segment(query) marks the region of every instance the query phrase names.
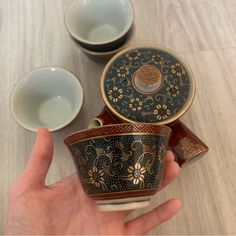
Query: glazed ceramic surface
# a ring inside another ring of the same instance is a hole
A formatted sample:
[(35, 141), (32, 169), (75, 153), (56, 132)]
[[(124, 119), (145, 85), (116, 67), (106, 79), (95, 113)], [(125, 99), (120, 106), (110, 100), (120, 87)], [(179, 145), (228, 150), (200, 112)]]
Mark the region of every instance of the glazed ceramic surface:
[(82, 44), (82, 46), (90, 50), (97, 51), (108, 51), (114, 49), (118, 47), (124, 42), (131, 27), (133, 22), (134, 15), (133, 8), (129, 0), (118, 0), (114, 1), (108, 0), (74, 0), (69, 7), (66, 13), (65, 19), (65, 23), (68, 30), (71, 35)]
[[(157, 190), (160, 184), (162, 178), (165, 158), (166, 150), (171, 132), (170, 128), (163, 126), (140, 124), (123, 124), (119, 125), (111, 125), (93, 129), (78, 132), (71, 135), (64, 140), (72, 154), (84, 189), (88, 195), (96, 200), (104, 200), (137, 197), (154, 194)], [(120, 199), (119, 203), (123, 201)]]
[(19, 125), (31, 131), (36, 132), (39, 127), (46, 127), (51, 131), (55, 131), (62, 128), (68, 124), (78, 115), (83, 103), (83, 89), (78, 79), (71, 73), (63, 69), (54, 67), (43, 67), (34, 70), (26, 75), (18, 81), (13, 89), (10, 100), (10, 107), (13, 117)]
[(81, 51), (89, 58), (94, 61), (98, 63), (105, 63), (109, 61), (114, 55), (123, 50), (126, 48), (130, 47), (131, 41), (135, 34), (135, 25), (133, 24), (131, 29), (129, 31), (126, 38), (123, 43), (114, 49), (107, 51), (96, 51), (90, 50), (86, 48), (80, 43), (78, 41), (74, 40)]
[(202, 141), (187, 127), (179, 120), (170, 126), (172, 130), (172, 134), (176, 134), (177, 135), (172, 135), (169, 142), (169, 147), (174, 154), (176, 158), (176, 162), (182, 167), (186, 167), (199, 159), (208, 152), (209, 149), (207, 145)]
[(124, 50), (113, 57), (107, 65), (103, 73), (101, 84), (102, 95), (106, 105), (116, 117), (124, 121), (133, 122), (139, 122), (163, 124), (167, 124), (179, 118), (185, 113), (192, 103), (195, 93), (195, 81), (192, 73), (190, 69), (178, 55), (168, 49), (160, 47), (138, 47)]

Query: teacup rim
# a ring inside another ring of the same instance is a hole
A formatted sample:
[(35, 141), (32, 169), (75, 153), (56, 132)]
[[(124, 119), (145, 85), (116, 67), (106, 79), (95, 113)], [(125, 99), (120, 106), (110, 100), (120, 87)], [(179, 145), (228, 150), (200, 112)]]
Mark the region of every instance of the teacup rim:
[(77, 82), (81, 89), (82, 94), (81, 95), (81, 104), (82, 105), (78, 106), (77, 110), (72, 118), (68, 120), (61, 125), (54, 128), (53, 129), (47, 128), (50, 132), (55, 132), (60, 130), (64, 128), (75, 120), (78, 115), (82, 109), (82, 108), (84, 104), (84, 96), (85, 96), (83, 87), (81, 82), (79, 78), (72, 72), (71, 71), (60, 66), (46, 65), (48, 66), (41, 66), (35, 67), (22, 75), (19, 78), (14, 84), (11, 90), (9, 98), (9, 109), (13, 118), (18, 125), (22, 128), (29, 131), (34, 133), (37, 132), (38, 129), (32, 128), (23, 124), (19, 120), (16, 116), (14, 111), (12, 101), (13, 103), (13, 94), (17, 86), (25, 79), (27, 75), (29, 75), (34, 72), (44, 69), (54, 69), (63, 71), (69, 73)]
[(135, 20), (135, 13), (133, 3), (129, 0), (125, 0), (129, 3), (131, 10), (132, 13), (130, 22), (129, 23), (125, 29), (116, 37), (111, 40), (109, 40), (101, 42), (93, 42), (85, 39), (71, 32), (70, 28), (69, 30), (67, 19), (69, 11), (73, 4), (77, 1), (80, 1), (78, 0), (73, 0), (68, 6), (65, 12), (64, 17), (64, 23), (67, 30), (70, 35), (76, 40), (82, 43), (87, 44), (93, 46), (99, 46), (97, 47), (104, 45), (116, 42), (118, 40), (128, 33), (130, 29), (131, 29), (133, 24)]
[[(84, 141), (90, 139), (95, 139), (100, 137), (116, 135), (129, 135), (127, 134), (134, 135), (140, 135), (145, 134), (149, 135), (153, 134), (160, 135), (162, 134), (164, 136), (170, 137), (172, 130), (171, 128), (165, 125), (161, 125), (152, 123), (141, 123), (138, 122), (134, 123), (127, 123), (111, 124), (93, 128), (89, 128), (77, 131), (74, 132), (68, 135), (64, 138), (64, 142), (67, 146), (71, 146), (72, 140), (77, 140), (74, 142), (79, 142)], [(140, 128), (141, 125), (144, 128), (150, 127), (149, 131), (142, 131), (142, 130), (134, 132), (130, 132), (126, 131), (122, 132), (123, 131), (117, 132), (112, 132), (111, 128), (128, 127), (133, 127), (137, 129), (136, 130)], [(105, 129), (105, 131), (110, 131), (105, 133), (104, 135), (98, 135), (98, 131)], [(84, 133), (84, 138), (79, 138), (78, 139), (79, 135), (83, 135)]]

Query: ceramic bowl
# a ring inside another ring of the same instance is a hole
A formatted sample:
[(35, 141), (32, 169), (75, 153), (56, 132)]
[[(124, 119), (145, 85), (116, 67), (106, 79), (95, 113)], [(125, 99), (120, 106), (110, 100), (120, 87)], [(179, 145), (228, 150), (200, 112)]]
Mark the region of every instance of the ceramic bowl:
[(171, 132), (170, 127), (154, 125), (132, 123), (134, 124), (128, 124), (110, 125), (92, 129), (85, 130), (74, 133), (63, 140), (71, 152), (85, 193), (96, 201), (101, 211), (117, 211), (134, 209), (144, 207), (148, 205), (152, 195), (156, 193), (160, 185), (162, 179), (166, 154), (166, 150)]
[(85, 48), (89, 50), (100, 52), (110, 51), (115, 49), (119, 47), (124, 43), (131, 28), (134, 18), (134, 13), (133, 8), (129, 0), (118, 0), (114, 1), (108, 0), (76, 0), (71, 3), (66, 12), (65, 17), (65, 24), (67, 29), (71, 36), (75, 39)]
[(18, 81), (14, 87), (10, 97), (10, 107), (13, 117), (18, 124), (24, 128), (31, 131), (36, 132), (38, 128), (45, 127), (52, 131), (58, 130), (64, 127), (74, 120), (81, 108), (83, 103), (83, 90), (80, 81), (71, 73), (61, 68), (51, 67), (43, 67), (34, 70), (23, 76), (23, 78)]
[(81, 51), (90, 59), (98, 63), (105, 63), (109, 61), (114, 55), (123, 50), (131, 46), (132, 39), (134, 38), (135, 32), (135, 25), (133, 24), (131, 29), (128, 33), (127, 37), (121, 46), (113, 50), (102, 52), (93, 51), (86, 48), (81, 45), (78, 41), (74, 40)]

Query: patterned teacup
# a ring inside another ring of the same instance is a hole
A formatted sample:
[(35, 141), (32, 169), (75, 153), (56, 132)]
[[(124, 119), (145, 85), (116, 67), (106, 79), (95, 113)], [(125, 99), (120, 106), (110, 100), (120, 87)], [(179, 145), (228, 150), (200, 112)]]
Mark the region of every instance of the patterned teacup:
[(71, 152), (85, 193), (96, 201), (101, 211), (117, 211), (135, 209), (144, 207), (148, 205), (150, 200), (151, 196), (157, 192), (163, 176), (167, 145), (171, 134), (171, 129), (166, 126), (132, 123), (134, 124), (126, 124), (110, 125), (92, 129), (85, 130), (74, 133), (63, 140)]
[(194, 76), (190, 68), (182, 57), (173, 51), (161, 46), (141, 46), (137, 47), (133, 47), (123, 50), (114, 56), (107, 64), (102, 74), (101, 81), (101, 94), (106, 106), (104, 110), (94, 119), (89, 124), (89, 128), (97, 126), (102, 126), (114, 123), (128, 122), (133, 123), (147, 123), (170, 126), (172, 130), (172, 135), (169, 143), (169, 147), (173, 152), (180, 166), (187, 166), (202, 157), (208, 151), (208, 147), (188, 128), (179, 120), (189, 109), (195, 97), (196, 85)]

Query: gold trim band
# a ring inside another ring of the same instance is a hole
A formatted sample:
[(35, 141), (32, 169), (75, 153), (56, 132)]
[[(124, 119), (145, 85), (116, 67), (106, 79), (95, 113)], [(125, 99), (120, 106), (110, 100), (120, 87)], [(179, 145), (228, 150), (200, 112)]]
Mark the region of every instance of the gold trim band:
[[(143, 190), (138, 189), (136, 190), (123, 191), (117, 192), (102, 193), (96, 194), (91, 194), (87, 193), (90, 197), (94, 197), (93, 196), (97, 197), (107, 195), (117, 194), (121, 194), (126, 193), (124, 194), (135, 193), (143, 193), (151, 191), (153, 192), (154, 191), (158, 191), (159, 187), (155, 187), (157, 188), (150, 188)], [(152, 193), (150, 194), (145, 194), (148, 195), (152, 195)]]
[(107, 136), (125, 134), (131, 134), (135, 133), (142, 134), (148, 134), (163, 135), (169, 137), (171, 134), (171, 128), (167, 127), (168, 126), (163, 126), (152, 124), (145, 124), (135, 123), (131, 124), (130, 123), (126, 124), (120, 124), (108, 125), (96, 128), (79, 131), (72, 134), (67, 137), (66, 137), (64, 141), (67, 146), (70, 146), (70, 144), (76, 141), (81, 141), (90, 138), (94, 138), (100, 136)]
[(127, 133), (123, 134), (112, 134), (108, 135), (110, 134), (105, 135), (92, 137), (85, 139), (77, 140), (72, 143), (72, 142), (68, 145), (67, 143), (68, 147), (70, 147), (76, 143), (84, 141), (87, 141), (93, 139), (105, 138), (109, 137), (120, 136), (125, 136), (129, 135), (136, 136), (154, 136), (167, 137), (167, 136), (163, 134), (147, 133)]

